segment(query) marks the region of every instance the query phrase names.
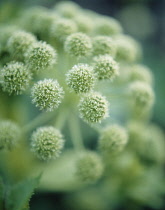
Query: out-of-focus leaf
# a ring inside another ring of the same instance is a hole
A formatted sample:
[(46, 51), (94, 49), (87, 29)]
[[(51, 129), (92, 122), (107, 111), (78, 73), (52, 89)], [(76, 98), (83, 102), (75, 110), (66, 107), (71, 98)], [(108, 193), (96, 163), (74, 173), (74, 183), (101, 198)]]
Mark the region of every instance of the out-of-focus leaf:
[(28, 207), (29, 201), (37, 186), (38, 186), (41, 175), (37, 177), (32, 179), (28, 179), (21, 182), (9, 188), (7, 192), (6, 201), (6, 209), (9, 210), (27, 210), (30, 208)]
[(3, 181), (1, 176), (0, 178), (0, 209), (3, 209), (3, 205), (4, 195), (4, 186)]

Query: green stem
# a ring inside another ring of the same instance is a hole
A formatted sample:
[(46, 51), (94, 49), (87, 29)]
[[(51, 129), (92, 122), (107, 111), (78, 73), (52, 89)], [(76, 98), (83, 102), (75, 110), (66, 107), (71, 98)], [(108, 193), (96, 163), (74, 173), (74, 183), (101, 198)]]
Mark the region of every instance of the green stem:
[(44, 112), (40, 114), (34, 119), (29, 123), (23, 127), (23, 132), (26, 133), (32, 130), (38, 126), (48, 121), (53, 117), (54, 117), (54, 111), (53, 113), (51, 112)]
[(64, 125), (68, 115), (68, 110), (65, 108), (63, 108), (63, 110), (62, 108), (60, 112), (59, 110), (59, 113), (56, 119), (55, 118), (55, 122), (54, 126), (59, 129), (62, 129)]
[(80, 150), (84, 149), (83, 141), (80, 128), (79, 121), (77, 117), (72, 113), (71, 112), (68, 123), (69, 125), (70, 133), (72, 142), (76, 150)]

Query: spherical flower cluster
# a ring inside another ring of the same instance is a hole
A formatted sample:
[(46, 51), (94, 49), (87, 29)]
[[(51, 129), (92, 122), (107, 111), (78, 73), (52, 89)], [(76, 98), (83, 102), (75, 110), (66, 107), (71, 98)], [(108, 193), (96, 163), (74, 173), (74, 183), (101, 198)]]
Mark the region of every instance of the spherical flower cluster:
[(90, 34), (93, 29), (94, 25), (94, 23), (92, 19), (92, 18), (89, 17), (84, 15), (85, 14), (80, 14), (76, 16), (75, 19), (74, 19), (77, 25), (78, 29), (78, 31), (88, 34)]
[[(44, 30), (44, 26), (42, 30), (42, 26), (40, 19), (43, 19), (41, 18), (46, 16), (45, 15), (51, 12), (44, 7), (40, 6), (34, 6), (36, 7), (32, 7), (27, 10), (23, 11), (23, 17), (20, 23), (23, 28), (25, 28), (25, 30), (29, 31), (37, 36), (37, 37), (40, 36), (41, 32), (42, 31)], [(33, 25), (32, 23), (33, 21)]]
[(145, 124), (143, 124), (138, 121), (133, 120), (135, 121), (130, 121), (127, 126), (129, 137), (129, 142), (128, 146), (129, 144), (133, 149), (138, 150), (139, 145), (141, 145), (142, 144), (143, 146), (143, 142), (146, 137), (146, 127), (143, 125)]
[(134, 65), (130, 67), (130, 71), (129, 75), (130, 81), (140, 81), (145, 82), (149, 84), (152, 84), (153, 82), (153, 76), (151, 70), (146, 66), (139, 64), (134, 64)]
[(61, 88), (57, 80), (49, 79), (43, 79), (45, 80), (38, 81), (32, 88), (31, 95), (32, 99), (32, 103), (34, 103), (38, 108), (39, 106), (40, 110), (52, 111), (59, 106), (63, 97), (64, 92), (62, 86)]
[(128, 123), (129, 139), (129, 144), (136, 152), (142, 159), (148, 162), (153, 163), (157, 162), (158, 163), (163, 163), (163, 162), (165, 159), (165, 155), (164, 151), (165, 147), (165, 141), (164, 143), (165, 138), (164, 134), (160, 128), (155, 125), (151, 125), (153, 124), (146, 126), (146, 125), (136, 121), (135, 121)]
[(93, 69), (93, 68), (86, 64), (79, 64), (74, 66), (73, 66), (71, 70), (67, 73), (66, 78), (67, 85), (77, 93), (84, 93), (88, 92), (93, 88), (95, 80), (95, 75)]
[(55, 20), (56, 21), (59, 18), (58, 15), (52, 12), (45, 10), (44, 10), (40, 8), (40, 11), (36, 11), (36, 13), (31, 17), (31, 21), (33, 21), (33, 24), (31, 24), (30, 20), (29, 23), (30, 24), (34, 26), (31, 26), (33, 31), (34, 31), (37, 36), (40, 39), (45, 41), (49, 40), (50, 36), (50, 30), (51, 26)]
[(60, 131), (55, 128), (51, 126), (47, 126), (49, 127), (41, 127), (36, 130), (32, 135), (31, 140), (31, 148), (32, 150), (39, 159), (44, 160), (49, 160), (51, 159), (56, 158), (60, 155), (61, 151), (63, 148), (64, 144), (64, 140), (62, 135)]
[(163, 163), (165, 159), (165, 152), (164, 154), (165, 148), (165, 137), (163, 132), (158, 126), (154, 125), (149, 125), (145, 130), (146, 134), (146, 138), (143, 139), (143, 144), (139, 145), (141, 146), (138, 151), (139, 155), (145, 160), (151, 163)]
[(94, 58), (95, 63), (94, 61), (94, 70), (97, 74), (98, 75), (98, 79), (102, 80), (103, 79), (111, 79), (111, 80), (115, 78), (119, 73), (118, 69), (118, 65), (116, 61), (109, 55), (101, 55)]
[(96, 55), (101, 55), (108, 54), (114, 57), (116, 53), (116, 45), (115, 43), (110, 37), (106, 36), (97, 36), (93, 38), (93, 54)]
[(35, 43), (31, 45), (31, 46), (26, 54), (26, 62), (28, 66), (31, 70), (33, 72), (37, 73), (41, 70), (49, 67), (56, 63), (57, 59), (57, 55), (55, 49), (48, 44), (47, 44), (44, 42), (35, 42)]
[(101, 176), (103, 172), (103, 164), (101, 159), (98, 154), (94, 152), (89, 152), (89, 151), (81, 154), (79, 158), (77, 159), (76, 164), (76, 174), (77, 178), (84, 182), (94, 182), (98, 180)]
[(19, 95), (20, 94), (24, 91), (26, 90), (29, 85), (29, 83), (31, 79), (31, 74), (23, 63), (19, 62), (13, 62), (15, 61), (8, 63), (2, 70), (3, 81), (2, 84), (3, 91), (7, 92), (10, 94), (15, 94)]
[(149, 108), (153, 105), (154, 99), (154, 94), (152, 88), (146, 83), (139, 81), (134, 81), (136, 82), (132, 82), (129, 87), (129, 93), (128, 93), (132, 103), (133, 103), (133, 106), (139, 108), (143, 109), (144, 108)]
[(119, 34), (122, 32), (122, 28), (120, 24), (116, 19), (109, 17), (104, 16), (100, 18), (98, 18), (96, 19), (97, 25), (96, 23), (95, 29), (95, 33), (102, 35), (110, 36), (114, 35)]
[(34, 35), (30, 33), (23, 31), (17, 31), (13, 33), (9, 39), (7, 44), (9, 52), (11, 53), (13, 57), (19, 59), (23, 60), (24, 58), (24, 56), (28, 49), (31, 45), (32, 44), (37, 41), (36, 40), (36, 39)]
[(0, 122), (0, 149), (9, 149), (9, 150), (14, 148), (17, 144), (19, 140), (21, 132), (19, 126), (15, 123), (11, 121), (7, 120), (5, 120)]
[(112, 125), (102, 130), (99, 141), (99, 148), (102, 152), (104, 155), (108, 155), (110, 156), (118, 153), (123, 150), (128, 140), (128, 136), (126, 130), (122, 127), (118, 125)]
[(82, 33), (78, 32), (80, 33), (74, 33), (67, 37), (67, 38), (64, 45), (65, 51), (69, 54), (76, 57), (83, 57), (89, 55), (90, 51), (91, 53), (92, 48), (92, 44), (90, 39), (86, 34)]
[(126, 62), (134, 62), (139, 59), (139, 58), (141, 55), (141, 48), (139, 44), (132, 38), (128, 36), (124, 35), (119, 35), (121, 36), (116, 36), (114, 40), (116, 44), (117, 47), (116, 58), (118, 60)]
[(8, 47), (7, 46), (8, 39), (10, 38), (13, 33), (18, 30), (18, 27), (14, 25), (10, 25), (9, 24), (5, 25), (0, 25), (1, 36), (0, 37), (1, 49), (5, 51), (6, 51)]
[(77, 14), (80, 9), (80, 7), (75, 3), (71, 1), (61, 1), (63, 2), (58, 2), (55, 7), (55, 9), (58, 13), (64, 17), (68, 18), (72, 18)]
[(62, 42), (65, 41), (66, 37), (73, 33), (77, 32), (77, 27), (75, 22), (69, 19), (59, 18), (58, 20), (53, 22), (51, 26), (51, 28), (50, 35), (52, 40), (56, 39)]
[(85, 121), (88, 123), (95, 123), (100, 122), (107, 117), (108, 117), (108, 102), (105, 97), (100, 94), (101, 93), (93, 92), (88, 94), (82, 98), (79, 104), (79, 108), (80, 116)]

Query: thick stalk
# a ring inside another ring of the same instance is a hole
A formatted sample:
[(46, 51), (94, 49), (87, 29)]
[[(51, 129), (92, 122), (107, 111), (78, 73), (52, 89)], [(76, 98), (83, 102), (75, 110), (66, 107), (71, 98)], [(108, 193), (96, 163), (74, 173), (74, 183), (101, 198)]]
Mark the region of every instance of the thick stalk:
[(68, 122), (70, 131), (71, 139), (75, 149), (77, 150), (81, 150), (84, 149), (83, 141), (81, 133), (81, 131), (78, 118), (72, 113), (71, 112), (69, 119), (69, 121)]
[(29, 123), (22, 128), (24, 129), (22, 129), (24, 133), (30, 132), (30, 131), (39, 126), (45, 123), (50, 120), (50, 119), (54, 117), (54, 112), (44, 112), (40, 114), (34, 119)]

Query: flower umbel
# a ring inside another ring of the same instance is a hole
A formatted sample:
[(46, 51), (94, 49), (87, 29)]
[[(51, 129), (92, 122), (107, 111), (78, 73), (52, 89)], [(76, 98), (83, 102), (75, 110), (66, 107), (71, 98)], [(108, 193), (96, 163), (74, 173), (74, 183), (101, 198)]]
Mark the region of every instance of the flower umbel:
[(100, 94), (101, 93), (93, 92), (95, 93), (90, 93), (83, 97), (80, 102), (79, 104), (79, 108), (80, 116), (83, 120), (89, 123), (95, 123), (100, 122), (107, 117), (108, 117), (108, 102), (105, 97)]
[(103, 79), (111, 79), (111, 80), (115, 78), (115, 77), (119, 75), (118, 66), (117, 62), (109, 55), (101, 55), (99, 56), (94, 58), (94, 69), (98, 76), (98, 79), (102, 80)]
[(31, 93), (32, 101), (36, 106), (40, 108), (40, 110), (52, 111), (56, 108), (58, 107), (62, 100), (64, 92), (62, 86), (61, 88), (57, 80), (49, 79), (43, 79), (45, 80), (38, 81), (33, 87)]
[(4, 91), (9, 93), (10, 94), (14, 94), (18, 95), (20, 94), (28, 88), (30, 81), (32, 77), (30, 72), (24, 64), (20, 62), (13, 62), (15, 61), (8, 63), (2, 70), (2, 74), (3, 78), (2, 87)]
[(112, 125), (102, 130), (99, 141), (99, 148), (104, 155), (113, 156), (113, 155), (118, 153), (123, 150), (128, 140), (128, 135), (125, 129), (122, 127), (118, 125)]
[(44, 42), (34, 42), (29, 49), (26, 54), (26, 62), (27, 66), (32, 70), (30, 71), (37, 73), (42, 70), (47, 68), (50, 67), (57, 62), (57, 54), (54, 48)]
[(21, 132), (20, 128), (17, 124), (13, 122), (8, 120), (5, 120), (0, 122), (0, 149), (13, 149), (18, 143), (20, 138)]
[(82, 154), (81, 155), (76, 162), (76, 175), (81, 181), (86, 182), (94, 182), (98, 180), (101, 176), (103, 172), (103, 164), (101, 159), (97, 153), (93, 152), (90, 152), (88, 151)]
[(94, 85), (96, 78), (95, 79), (96, 75), (94, 73), (93, 68), (86, 64), (79, 64), (74, 66), (73, 66), (71, 70), (67, 73), (66, 78), (67, 85), (77, 93), (85, 93), (90, 91), (94, 86)]
[(69, 54), (76, 57), (83, 57), (88, 56), (92, 49), (92, 44), (90, 39), (86, 34), (82, 33), (78, 32), (80, 33), (74, 33), (67, 37), (67, 39), (66, 39), (64, 47), (65, 47), (65, 51)]
[(31, 140), (31, 148), (38, 158), (42, 160), (49, 160), (55, 158), (56, 158), (59, 156), (64, 145), (64, 140), (62, 135), (60, 131), (57, 129), (51, 126), (47, 126), (49, 127), (41, 127), (36, 130), (32, 135)]

